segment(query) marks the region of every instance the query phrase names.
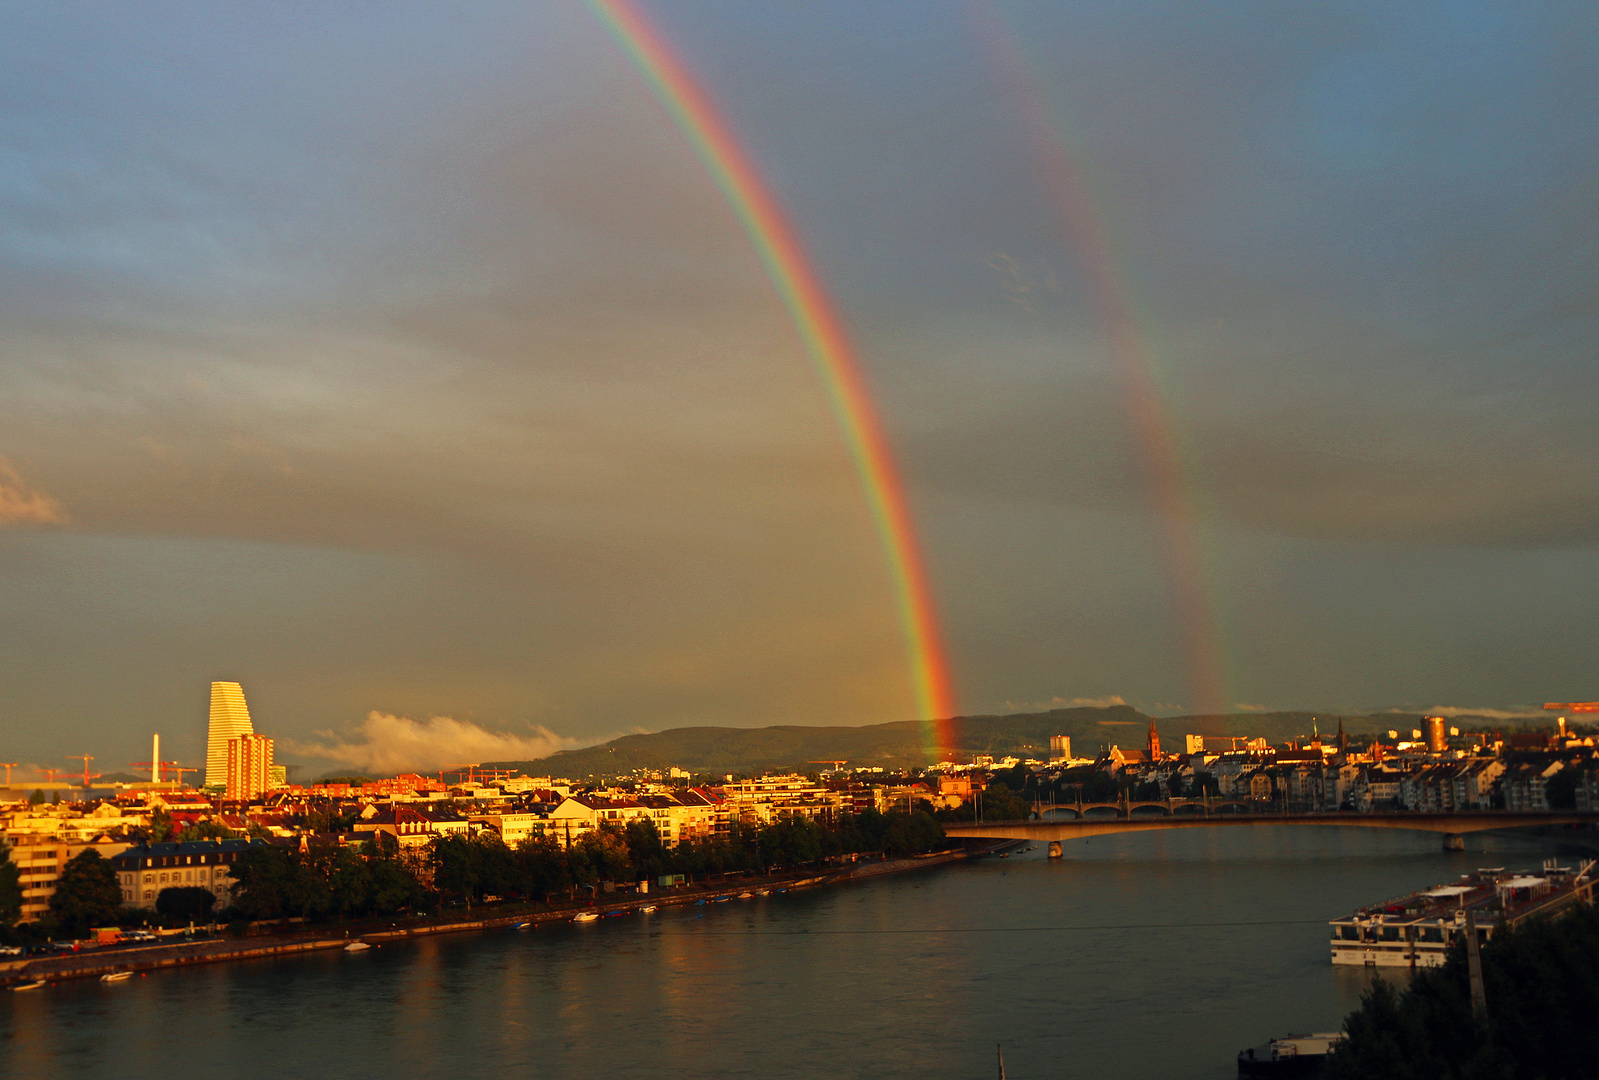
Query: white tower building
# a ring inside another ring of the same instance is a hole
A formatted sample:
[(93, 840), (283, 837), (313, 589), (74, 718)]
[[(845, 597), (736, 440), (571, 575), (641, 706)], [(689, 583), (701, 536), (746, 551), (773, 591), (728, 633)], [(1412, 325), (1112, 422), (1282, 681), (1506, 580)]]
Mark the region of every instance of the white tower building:
[(235, 682), (212, 682), (211, 689), (209, 727), (204, 787), (209, 790), (226, 791), (228, 776), (228, 742), (238, 736), (253, 734), (253, 727), (241, 685)]

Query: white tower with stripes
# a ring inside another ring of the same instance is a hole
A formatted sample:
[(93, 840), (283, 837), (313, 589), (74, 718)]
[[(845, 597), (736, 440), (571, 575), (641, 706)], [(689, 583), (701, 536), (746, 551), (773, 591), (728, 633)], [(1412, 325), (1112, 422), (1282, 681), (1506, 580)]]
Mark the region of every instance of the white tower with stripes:
[(241, 735), (253, 734), (253, 727), (241, 685), (235, 682), (212, 682), (211, 688), (209, 727), (206, 768), (204, 785), (206, 789), (225, 790), (227, 785), (229, 740)]

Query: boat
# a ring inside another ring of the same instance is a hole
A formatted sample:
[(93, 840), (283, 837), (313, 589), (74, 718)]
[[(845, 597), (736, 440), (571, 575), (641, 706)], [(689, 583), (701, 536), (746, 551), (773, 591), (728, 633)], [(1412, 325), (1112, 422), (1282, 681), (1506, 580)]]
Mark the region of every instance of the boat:
[(652, 913), (658, 911), (658, 906), (651, 904), (642, 907), (637, 910), (642, 914)]
[(708, 902), (705, 898), (701, 898), (695, 901), (695, 906), (700, 906), (704, 905)]
[(731, 901), (732, 897), (724, 895), (716, 898), (714, 902), (717, 903), (725, 903)]
[(349, 952), (356, 952), (368, 950), (372, 947), (367, 943), (363, 941), (356, 940), (351, 942), (344, 947), (344, 951)]
[(745, 891), (738, 894), (738, 898), (743, 899), (749, 898), (753, 897), (753, 893), (749, 891)]
[(771, 889), (761, 889), (756, 892), (756, 896), (767, 896), (771, 895)]
[(45, 981), (41, 979), (32, 979), (17, 984), (12, 987), (12, 991), (28, 991), (40, 989), (47, 985)]
[(134, 972), (129, 971), (114, 971), (103, 974), (100, 978), (100, 981), (106, 983), (113, 983), (127, 980), (131, 978)]
[(530, 921), (522, 921), (512, 925), (511, 929), (519, 931), (529, 930), (534, 927), (534, 923)]
[(601, 917), (598, 913), (590, 911), (586, 911), (578, 914), (571, 920), (575, 923), (584, 923), (596, 921)]
[(1271, 1080), (1275, 1078), (1289, 1078), (1312, 1077), (1320, 1075), (1327, 1053), (1345, 1036), (1340, 1032), (1291, 1035), (1272, 1039), (1262, 1046), (1239, 1051), (1238, 1060), (1238, 1076), (1243, 1080)]
[(1533, 916), (1551, 914), (1581, 900), (1592, 891), (1595, 877), (1593, 860), (1574, 871), (1548, 860), (1540, 871), (1506, 872), (1503, 867), (1482, 868), (1450, 882), (1391, 899), (1331, 921), (1331, 963), (1375, 967), (1435, 967), (1444, 965), (1451, 944), (1465, 937), (1468, 917), (1483, 941), (1491, 939), (1497, 931)]

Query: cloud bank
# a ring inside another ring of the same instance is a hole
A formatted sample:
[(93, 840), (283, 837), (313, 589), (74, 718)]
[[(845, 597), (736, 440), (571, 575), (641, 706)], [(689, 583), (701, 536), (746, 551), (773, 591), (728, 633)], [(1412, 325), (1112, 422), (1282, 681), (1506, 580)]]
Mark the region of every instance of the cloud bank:
[(64, 513), (60, 504), (52, 497), (31, 487), (23, 481), (16, 469), (8, 459), (0, 456), (0, 525), (17, 524), (52, 524), (64, 521)]
[(490, 731), (472, 723), (435, 715), (423, 721), (373, 710), (349, 737), (323, 733), (328, 742), (285, 742), (285, 747), (295, 754), (331, 760), (366, 773), (389, 774), (430, 771), (458, 764), (492, 761), (538, 759), (559, 751), (587, 745), (581, 741), (562, 737), (538, 725), (527, 736)]

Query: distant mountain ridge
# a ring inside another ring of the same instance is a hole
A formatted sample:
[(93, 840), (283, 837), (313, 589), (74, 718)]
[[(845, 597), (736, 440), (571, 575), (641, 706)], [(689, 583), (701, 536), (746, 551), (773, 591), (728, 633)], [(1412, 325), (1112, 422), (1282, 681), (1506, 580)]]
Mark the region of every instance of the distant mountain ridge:
[[(975, 754), (1048, 758), (1050, 736), (1069, 735), (1075, 756), (1093, 756), (1115, 744), (1130, 750), (1144, 747), (1151, 716), (1125, 705), (956, 718), (957, 746), (932, 748), (925, 744), (924, 726), (914, 720), (862, 726), (691, 727), (624, 736), (596, 746), (561, 752), (542, 759), (483, 763), (486, 768), (517, 769), (531, 774), (583, 778), (676, 766), (694, 773), (724, 774), (795, 770), (809, 771), (815, 762), (841, 760), (858, 767), (917, 768), (943, 759), (968, 760)], [(1341, 719), (1350, 733), (1412, 728), (1419, 724), (1421, 713), (1325, 714), (1305, 712), (1267, 712), (1158, 718), (1156, 723), (1164, 748), (1182, 750), (1185, 735), (1263, 737), (1275, 744), (1312, 735), (1313, 724), (1325, 739), (1333, 736)]]

